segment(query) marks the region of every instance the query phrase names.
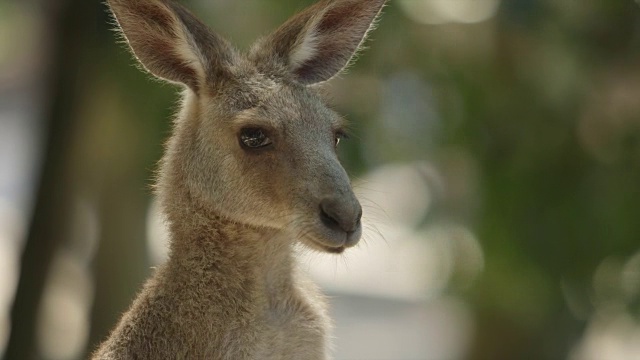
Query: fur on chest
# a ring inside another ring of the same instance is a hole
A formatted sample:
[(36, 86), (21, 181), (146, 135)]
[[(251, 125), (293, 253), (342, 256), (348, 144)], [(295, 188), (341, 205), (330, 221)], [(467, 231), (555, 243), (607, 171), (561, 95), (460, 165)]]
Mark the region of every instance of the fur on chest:
[(328, 340), (331, 326), (323, 298), (310, 296), (304, 299), (300, 298), (292, 298), (271, 304), (265, 308), (262, 317), (262, 327), (264, 331), (260, 334), (260, 341), (256, 344), (255, 359), (325, 359), (328, 348)]

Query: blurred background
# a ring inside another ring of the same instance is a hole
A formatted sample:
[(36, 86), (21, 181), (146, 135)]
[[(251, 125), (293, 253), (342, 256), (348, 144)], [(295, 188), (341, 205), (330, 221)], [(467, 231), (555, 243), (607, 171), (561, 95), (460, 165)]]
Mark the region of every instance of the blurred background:
[[(367, 50), (349, 72), (328, 84), (329, 103), (352, 122), (352, 138), (341, 145), (341, 157), (364, 204), (367, 230), (362, 245), (342, 256), (306, 255), (302, 263), (330, 295), (336, 324), (335, 359), (446, 360), (515, 359), (640, 360), (640, 5), (632, 0), (391, 0)], [(115, 324), (151, 271), (166, 255), (165, 237), (150, 187), (177, 102), (177, 89), (154, 81), (138, 70), (128, 52), (115, 39), (105, 5), (97, 0), (0, 0), (0, 357), (10, 360), (29, 359), (69, 360), (86, 358)], [(214, 29), (245, 50), (257, 36), (266, 34), (313, 0), (188, 0), (183, 1)]]

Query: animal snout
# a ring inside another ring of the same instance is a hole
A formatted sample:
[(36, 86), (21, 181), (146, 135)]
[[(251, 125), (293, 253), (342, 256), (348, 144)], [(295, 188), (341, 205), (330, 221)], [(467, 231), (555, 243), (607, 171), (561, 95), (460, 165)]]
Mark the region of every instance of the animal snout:
[(358, 201), (354, 198), (328, 197), (321, 201), (320, 206), (320, 216), (324, 225), (335, 231), (346, 232), (349, 236), (359, 230), (361, 225), (362, 209)]

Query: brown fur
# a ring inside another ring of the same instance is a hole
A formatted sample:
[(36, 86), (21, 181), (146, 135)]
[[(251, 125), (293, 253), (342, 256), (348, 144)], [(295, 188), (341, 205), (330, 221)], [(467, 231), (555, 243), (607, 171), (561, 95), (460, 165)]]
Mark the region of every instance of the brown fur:
[[(183, 104), (159, 171), (157, 191), (171, 236), (170, 254), (167, 263), (158, 268), (107, 340), (95, 351), (94, 359), (327, 359), (329, 322), (323, 296), (297, 269), (293, 249), (297, 242), (325, 252), (341, 252), (359, 242), (361, 209), (335, 153), (336, 134), (340, 133), (343, 121), (306, 86), (327, 80), (347, 66), (385, 0), (326, 0), (310, 7), (254, 46), (248, 56), (243, 56), (181, 6), (166, 0), (108, 0), (110, 6), (132, 50), (144, 67), (155, 76), (185, 85)], [(262, 128), (272, 143), (265, 148), (251, 149), (241, 145), (240, 136), (248, 128)]]

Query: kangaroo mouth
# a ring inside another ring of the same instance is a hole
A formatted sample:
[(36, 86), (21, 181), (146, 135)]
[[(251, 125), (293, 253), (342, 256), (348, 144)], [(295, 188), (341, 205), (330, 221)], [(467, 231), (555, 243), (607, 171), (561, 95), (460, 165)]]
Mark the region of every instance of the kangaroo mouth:
[(327, 227), (323, 223), (319, 223), (310, 226), (306, 231), (302, 232), (304, 235), (298, 238), (300, 242), (309, 248), (323, 253), (340, 254), (344, 252), (348, 248), (354, 247), (359, 242), (361, 235), (361, 226), (359, 225), (355, 231), (347, 232)]
[(358, 241), (349, 241), (345, 233), (345, 237), (343, 241), (338, 241), (334, 238), (328, 238), (320, 237), (312, 235), (307, 236), (302, 239), (302, 243), (308, 247), (321, 252), (335, 254), (340, 254), (344, 252), (347, 248), (355, 245)]
[(344, 245), (330, 246), (315, 239), (313, 239), (309, 238), (303, 239), (302, 243), (306, 246), (314, 250), (326, 253), (337, 254), (341, 254), (346, 250), (346, 246)]
[(346, 246), (342, 245), (335, 247), (333, 247), (318, 243), (315, 243), (325, 252), (335, 254), (340, 254), (344, 252), (346, 248)]

